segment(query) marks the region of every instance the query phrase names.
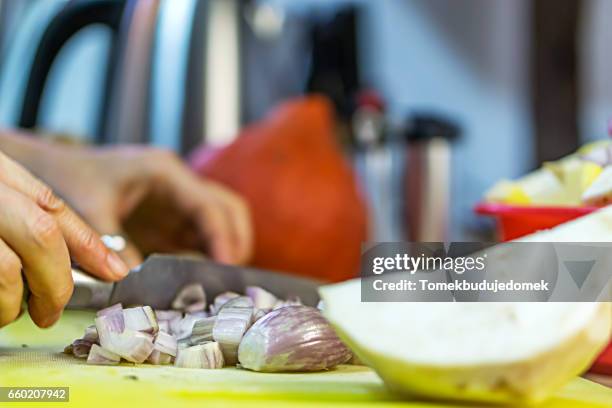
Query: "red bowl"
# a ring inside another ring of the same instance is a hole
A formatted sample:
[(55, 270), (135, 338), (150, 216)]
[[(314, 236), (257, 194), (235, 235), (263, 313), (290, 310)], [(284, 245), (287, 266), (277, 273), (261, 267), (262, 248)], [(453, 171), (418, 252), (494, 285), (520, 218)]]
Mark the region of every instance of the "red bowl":
[(489, 203), (479, 203), (474, 210), (478, 214), (491, 216), (495, 218), (497, 222), (498, 237), (502, 241), (509, 241), (542, 230), (551, 228), (560, 224), (590, 213), (598, 209), (600, 207), (572, 207), (550, 206), (525, 206)]

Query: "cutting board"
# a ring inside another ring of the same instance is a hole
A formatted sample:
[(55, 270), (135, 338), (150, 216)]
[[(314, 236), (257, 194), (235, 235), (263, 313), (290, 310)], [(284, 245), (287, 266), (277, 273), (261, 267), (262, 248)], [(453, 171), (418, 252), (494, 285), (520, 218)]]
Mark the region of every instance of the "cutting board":
[[(114, 408), (122, 406), (156, 408), (193, 407), (284, 407), (293, 408), (319, 406), (349, 407), (372, 406), (426, 408), (454, 406), (449, 404), (412, 400), (401, 400), (387, 392), (378, 376), (371, 370), (362, 366), (343, 366), (327, 372), (304, 374), (266, 374), (231, 368), (215, 370), (182, 369), (169, 366), (160, 366), (124, 364), (112, 367), (90, 366), (79, 360), (61, 353), (64, 346), (82, 334), (84, 328), (93, 321), (92, 314), (83, 312), (66, 312), (60, 322), (49, 330), (36, 329), (27, 316), (0, 331), (0, 386), (70, 386), (70, 403), (61, 406)], [(612, 390), (577, 377), (541, 407), (550, 408), (595, 408), (612, 407)], [(19, 403), (17, 407), (43, 407), (44, 403)]]

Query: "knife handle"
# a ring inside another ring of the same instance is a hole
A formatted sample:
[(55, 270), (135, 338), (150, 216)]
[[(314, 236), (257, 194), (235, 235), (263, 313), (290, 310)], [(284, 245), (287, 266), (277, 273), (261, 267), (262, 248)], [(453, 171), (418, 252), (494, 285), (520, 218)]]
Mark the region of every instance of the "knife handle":
[(70, 309), (100, 309), (107, 307), (113, 290), (114, 284), (109, 282), (104, 282), (89, 275), (74, 266), (72, 269), (72, 275), (74, 283), (74, 288), (72, 296), (67, 306)]

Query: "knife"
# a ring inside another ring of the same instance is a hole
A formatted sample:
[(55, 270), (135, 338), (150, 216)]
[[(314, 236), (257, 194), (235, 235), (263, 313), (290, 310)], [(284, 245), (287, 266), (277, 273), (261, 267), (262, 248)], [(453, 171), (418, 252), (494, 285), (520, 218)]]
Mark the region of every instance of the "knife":
[(72, 269), (74, 284), (74, 290), (67, 308), (74, 309), (99, 309), (121, 302), (124, 306), (135, 305), (148, 305), (155, 309), (168, 309), (179, 290), (188, 284), (199, 283), (203, 286), (209, 302), (218, 294), (228, 291), (244, 293), (247, 286), (259, 286), (269, 291), (280, 298), (298, 296), (305, 305), (316, 306), (319, 300), (317, 289), (322, 282), (272, 271), (220, 264), (198, 256), (188, 255), (170, 255), (152, 254), (140, 265), (130, 271), (126, 278), (116, 283), (105, 282), (95, 278), (77, 268)]

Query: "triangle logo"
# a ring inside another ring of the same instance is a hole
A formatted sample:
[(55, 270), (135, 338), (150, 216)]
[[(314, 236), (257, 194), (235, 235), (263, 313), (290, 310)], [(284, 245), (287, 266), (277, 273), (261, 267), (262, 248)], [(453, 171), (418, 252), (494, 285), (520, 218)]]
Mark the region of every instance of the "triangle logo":
[(581, 289), (583, 285), (591, 271), (596, 261), (592, 260), (590, 261), (564, 261), (565, 268), (567, 269), (577, 286)]

